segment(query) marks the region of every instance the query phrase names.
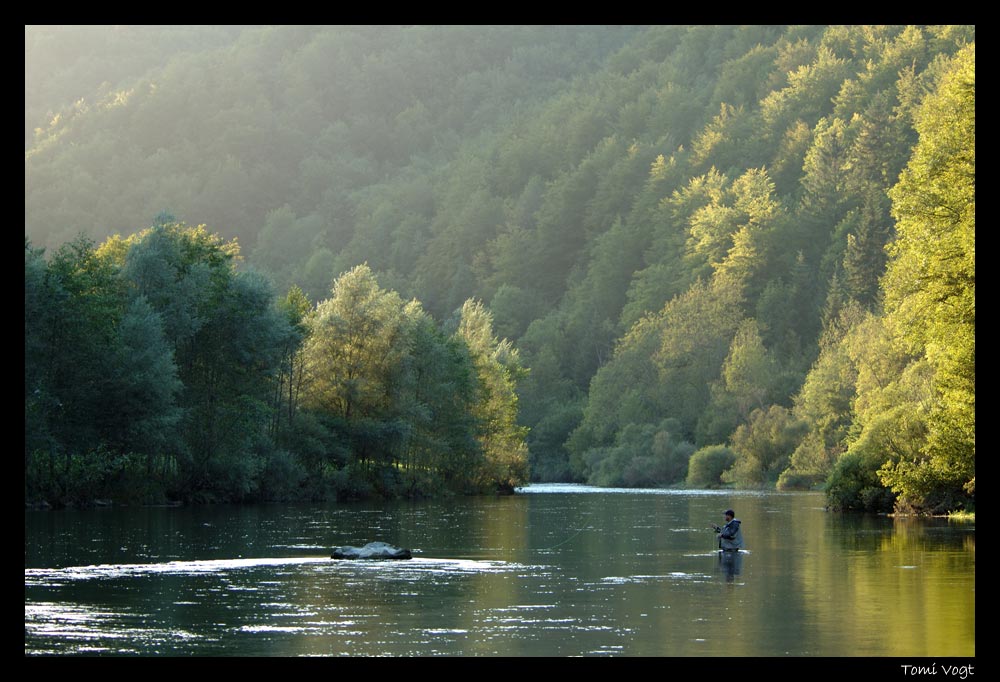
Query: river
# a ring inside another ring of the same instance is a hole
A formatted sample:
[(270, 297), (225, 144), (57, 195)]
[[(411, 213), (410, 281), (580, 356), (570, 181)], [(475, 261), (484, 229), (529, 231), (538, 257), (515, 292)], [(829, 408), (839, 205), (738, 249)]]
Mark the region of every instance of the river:
[[(735, 491), (612, 490), (568, 485), (531, 485), (513, 496), (384, 503), (127, 508), (25, 512), (25, 655), (258, 656), (498, 656), (975, 657), (975, 524), (939, 520), (827, 513), (821, 494)], [(334, 545), (362, 545), (376, 539), (414, 550), (410, 561), (359, 562), (330, 560)], [(720, 557), (710, 524), (723, 522), (722, 512), (731, 506), (742, 521), (746, 547), (737, 557)]]

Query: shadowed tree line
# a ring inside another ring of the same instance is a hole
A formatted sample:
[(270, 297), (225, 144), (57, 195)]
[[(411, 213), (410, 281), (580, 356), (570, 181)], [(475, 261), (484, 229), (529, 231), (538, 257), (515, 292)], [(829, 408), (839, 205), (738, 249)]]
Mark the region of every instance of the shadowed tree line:
[(112, 500), (120, 502), (293, 500), (378, 496), (388, 497), (510, 490), (527, 479), (524, 429), (516, 425), (515, 381), (522, 373), (516, 349), (493, 335), (491, 313), (472, 299), (456, 312), (455, 331), (448, 335), (415, 301), (405, 302), (394, 292), (381, 289), (368, 266), (359, 266), (337, 277), (329, 298), (313, 306), (297, 287), (276, 301), (270, 281), (258, 273), (237, 268), (238, 246), (204, 230), (168, 221), (126, 238), (114, 237), (97, 246), (84, 237), (64, 245), (49, 259), (25, 241), (25, 500), (60, 505)]

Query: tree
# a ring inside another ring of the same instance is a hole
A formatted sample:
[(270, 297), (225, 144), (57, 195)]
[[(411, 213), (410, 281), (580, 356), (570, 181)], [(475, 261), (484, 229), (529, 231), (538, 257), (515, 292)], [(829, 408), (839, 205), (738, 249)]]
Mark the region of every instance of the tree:
[(710, 400), (710, 383), (719, 372), (740, 322), (739, 294), (732, 289), (698, 282), (683, 294), (673, 299), (656, 315), (649, 315), (636, 323), (616, 348), (614, 358), (597, 372), (593, 380), (583, 420), (566, 442), (582, 476), (588, 476), (586, 451), (592, 448), (612, 446), (619, 433), (630, 424), (655, 424), (670, 416), (679, 421), (678, 436), (685, 441), (694, 441), (697, 424)]
[[(846, 449), (846, 443), (853, 416), (853, 403), (857, 389), (858, 371), (849, 354), (844, 338), (854, 327), (865, 319), (865, 313), (857, 301), (851, 301), (843, 307), (832, 301), (828, 309), (829, 319), (819, 343), (820, 352), (794, 399), (793, 415), (807, 424), (808, 432), (792, 454), (789, 468), (780, 476), (778, 487), (808, 487), (821, 483), (827, 479), (837, 459)], [(831, 295), (837, 290), (835, 282), (831, 287)]]
[(756, 321), (748, 319), (741, 323), (732, 340), (728, 354), (723, 363), (720, 377), (710, 385), (711, 398), (702, 417), (698, 420), (697, 437), (699, 442), (707, 443), (724, 441), (737, 426), (747, 422), (752, 411), (762, 409), (776, 399), (775, 390), (780, 384), (781, 374), (778, 366), (772, 356), (763, 346)]
[[(113, 381), (118, 340), (117, 328), (124, 310), (125, 292), (117, 279), (114, 267), (97, 253), (91, 240), (81, 237), (59, 248), (48, 265), (41, 293), (46, 300), (39, 320), (26, 320), (26, 335), (42, 342), (45, 356), (41, 370), (36, 379), (39, 398), (49, 409), (44, 420), (64, 457), (67, 472), (71, 457), (96, 449), (108, 434), (103, 418), (103, 400), (114, 401)], [(37, 277), (38, 272), (33, 266), (31, 274)]]
[(25, 285), (25, 318), (24, 322), (25, 338), (24, 344), (25, 472), (29, 470), (32, 453), (39, 451), (51, 451), (54, 447), (48, 423), (54, 407), (50, 376), (50, 364), (53, 358), (50, 344), (56, 300), (43, 250), (34, 248), (26, 237), (24, 259)]
[(739, 327), (732, 341), (729, 354), (723, 364), (722, 375), (725, 390), (734, 396), (741, 417), (745, 420), (753, 409), (763, 409), (771, 396), (771, 389), (777, 374), (777, 365), (764, 348), (755, 320), (746, 320)]
[(528, 480), (526, 436), (528, 430), (517, 424), (517, 405), (516, 382), (527, 373), (520, 363), (519, 353), (508, 340), (498, 340), (493, 334), (492, 315), (480, 302), (469, 299), (462, 307), (456, 336), (464, 341), (469, 349), (479, 380), (478, 394), (472, 411), (478, 421), (478, 437), (483, 453), (483, 464), (474, 481), (481, 488), (496, 488), (509, 491)]
[(686, 481), (689, 488), (710, 488), (719, 487), (722, 483), (722, 474), (736, 462), (737, 456), (733, 451), (723, 445), (712, 445), (700, 449), (693, 453), (690, 459)]
[(883, 479), (914, 505), (932, 507), (974, 502), (975, 472), (975, 43), (959, 52), (935, 94), (927, 98), (915, 121), (921, 138), (891, 195), (899, 238), (888, 248), (891, 260), (884, 279), (887, 318), (897, 325), (907, 351), (920, 355), (933, 373), (933, 391), (927, 423), (927, 442), (916, 455), (884, 468)]
[(299, 400), (305, 381), (303, 346), (308, 333), (308, 323), (312, 310), (312, 306), (308, 298), (298, 286), (292, 285), (285, 297), (276, 304), (279, 311), (284, 317), (288, 325), (288, 330), (281, 353), (282, 358), (274, 390), (272, 437), (277, 437), (282, 430), (293, 428)]
[(177, 436), (176, 427), (182, 415), (177, 399), (182, 387), (172, 349), (166, 338), (161, 317), (140, 294), (129, 302), (120, 322), (117, 355), (114, 364), (112, 400), (104, 403), (105, 422), (109, 431), (106, 442), (121, 452), (143, 453), (146, 457), (148, 475), (152, 475), (157, 454), (170, 451)]
[[(81, 238), (59, 249), (49, 265), (26, 241), (25, 322), (25, 456), (27, 492), (57, 502), (88, 502), (102, 493), (142, 501), (157, 497), (150, 484), (162, 471), (154, 466), (158, 456), (177, 436), (176, 427), (182, 414), (175, 403), (180, 387), (172, 349), (165, 339), (161, 319), (140, 294), (135, 296), (121, 279), (118, 266), (100, 253), (88, 239)], [(128, 484), (116, 489), (111, 481), (130, 465), (128, 459), (139, 453), (146, 460), (142, 490), (127, 490)]]
[(524, 289), (516, 285), (504, 284), (497, 289), (490, 303), (490, 309), (493, 314), (498, 334), (504, 338), (509, 338), (514, 341), (521, 337), (527, 329), (531, 322), (539, 317), (543, 307), (536, 292)]
[(345, 419), (379, 414), (389, 394), (388, 382), (403, 351), (403, 303), (397, 294), (381, 289), (368, 265), (360, 265), (336, 279), (329, 298), (319, 303), (311, 327), (306, 360), (311, 379), (308, 401), (310, 405)]
[(343, 426), (354, 456), (370, 476), (377, 477), (401, 457), (404, 434), (395, 418), (397, 407), (394, 387), (408, 349), (404, 305), (398, 294), (380, 288), (368, 265), (360, 265), (338, 277), (331, 291), (331, 297), (319, 303), (310, 322), (304, 360), (309, 383), (302, 401), (305, 406), (336, 418)]
[(469, 489), (482, 461), (482, 446), (477, 438), (479, 425), (476, 415), (476, 402), (479, 386), (478, 375), (468, 348), (460, 338), (447, 336), (434, 322), (429, 315), (412, 303), (406, 308), (410, 321), (410, 352), (405, 361), (406, 366), (399, 389), (402, 403), (401, 414), (411, 426), (411, 435), (407, 443), (404, 462), (408, 494), (428, 493), (443, 489), (460, 492)]
[(680, 425), (677, 420), (668, 418), (657, 424), (629, 424), (618, 433), (615, 444), (609, 447), (591, 448), (584, 455), (589, 473), (587, 482), (593, 485), (637, 487), (648, 487), (676, 483), (684, 480), (688, 471), (688, 461), (696, 448), (680, 436)]
[(182, 387), (177, 400), (183, 411), (180, 442), (173, 446), (180, 463), (181, 479), (177, 493), (194, 498), (239, 500), (255, 494), (272, 445), (269, 438), (273, 386), (290, 326), (274, 307), (271, 284), (258, 273), (236, 271), (239, 246), (207, 231), (204, 226), (190, 227), (182, 223), (158, 224), (121, 241), (109, 240), (99, 252), (110, 261), (121, 259), (123, 278), (137, 295), (142, 296), (162, 320), (165, 341), (171, 347)]
[(919, 456), (926, 439), (928, 409), (931, 393), (931, 373), (927, 362), (903, 350), (896, 341), (894, 329), (885, 317), (867, 313), (861, 322), (853, 326), (843, 339), (844, 349), (856, 372), (856, 389), (852, 404), (852, 423), (846, 440), (847, 450), (838, 460), (831, 475), (828, 492), (837, 507), (886, 511), (897, 496), (888, 490), (878, 470), (905, 461), (912, 461)]
[(774, 484), (789, 464), (790, 457), (805, 433), (807, 423), (794, 419), (791, 411), (778, 405), (771, 405), (768, 409), (756, 408), (747, 421), (736, 429), (731, 438), (731, 447), (738, 454), (735, 463), (722, 477), (723, 481), (735, 483), (741, 487), (750, 487)]

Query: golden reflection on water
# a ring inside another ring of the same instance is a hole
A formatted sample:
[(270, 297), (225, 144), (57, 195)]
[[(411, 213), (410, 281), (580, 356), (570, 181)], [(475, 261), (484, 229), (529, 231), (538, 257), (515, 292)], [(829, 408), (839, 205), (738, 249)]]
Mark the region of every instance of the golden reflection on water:
[[(103, 558), (89, 547), (103, 543), (118, 561), (25, 570), (25, 654), (166, 654), (467, 656), (610, 655), (647, 656), (975, 656), (975, 525), (950, 525), (945, 521), (830, 514), (816, 495), (623, 492), (543, 494), (378, 506), (258, 510), (189, 509), (190, 525), (152, 515), (131, 525), (128, 517), (69, 514), (37, 518), (64, 538), (96, 533), (95, 526), (114, 529), (110, 540), (87, 544), (79, 556)], [(371, 538), (412, 546), (415, 558), (409, 561), (357, 562), (330, 560), (327, 547)], [(731, 505), (743, 521), (748, 550), (734, 557), (719, 556), (710, 526)], [(49, 536), (34, 526), (26, 528), (26, 565), (53, 565), (43, 556)], [(157, 561), (145, 559), (150, 551), (166, 552), (148, 539), (163, 525), (170, 529), (169, 555), (188, 557)], [(151, 546), (145, 553), (119, 557), (118, 547)], [(58, 556), (72, 558), (69, 543)]]

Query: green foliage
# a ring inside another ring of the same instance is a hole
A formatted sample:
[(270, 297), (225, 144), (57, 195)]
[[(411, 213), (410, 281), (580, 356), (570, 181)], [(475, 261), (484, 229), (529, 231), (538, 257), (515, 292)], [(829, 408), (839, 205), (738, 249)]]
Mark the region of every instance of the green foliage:
[[(526, 440), (529, 456), (529, 470), (533, 480), (550, 481), (572, 481), (576, 479), (570, 460), (570, 455), (563, 445), (582, 419), (583, 399), (573, 401), (552, 401), (558, 404), (544, 405), (544, 416), (532, 426)], [(536, 367), (532, 367), (532, 374), (536, 373)]]
[(259, 499), (270, 501), (294, 501), (300, 499), (300, 489), (306, 478), (307, 474), (305, 467), (289, 452), (282, 450), (273, 450), (266, 454), (260, 476), (262, 483), (259, 493)]
[(480, 462), (482, 450), (476, 438), (477, 421), (475, 410), (477, 379), (469, 349), (456, 339), (450, 338), (425, 314), (419, 314), (412, 330), (413, 338), (403, 390), (409, 397), (406, 401), (405, 418), (411, 425), (407, 464), (402, 471), (408, 494), (430, 494), (442, 488), (464, 489)]
[(721, 445), (710, 445), (702, 448), (693, 453), (690, 458), (686, 480), (688, 488), (714, 488), (722, 485), (722, 475), (737, 461), (737, 454), (730, 449)]
[(838, 459), (831, 473), (826, 486), (827, 497), (831, 508), (836, 511), (858, 511), (887, 513), (892, 510), (896, 495), (891, 490), (883, 486), (878, 476), (878, 469), (881, 463), (877, 453), (864, 453), (853, 451), (845, 454)]
[(711, 399), (698, 423), (697, 433), (699, 442), (711, 442), (723, 439), (739, 425), (747, 422), (752, 411), (763, 409), (778, 397), (775, 390), (780, 377), (778, 365), (764, 347), (758, 331), (757, 323), (751, 319), (742, 322), (733, 337), (728, 354), (722, 365), (721, 377), (711, 384)]
[(27, 500), (46, 500), (53, 504), (80, 504), (99, 498), (130, 502), (157, 501), (162, 495), (162, 484), (171, 477), (170, 455), (162, 451), (172, 443), (181, 414), (175, 400), (181, 388), (160, 318), (142, 296), (132, 293), (120, 276), (116, 265), (103, 257), (88, 240), (81, 238), (61, 248), (49, 262), (26, 241), (25, 252), (25, 491)]
[(807, 430), (807, 424), (794, 418), (791, 411), (778, 405), (771, 405), (767, 410), (759, 408), (752, 412), (747, 422), (736, 429), (731, 438), (731, 447), (738, 455), (734, 465), (723, 474), (723, 481), (735, 483), (740, 487), (772, 486), (789, 466), (790, 458)]
[(117, 453), (100, 446), (94, 450), (66, 455), (40, 451), (32, 454), (25, 471), (26, 502), (36, 503), (43, 501), (58, 507), (74, 507), (113, 503), (127, 505), (160, 503), (164, 501), (162, 482), (159, 476), (151, 475), (148, 458), (134, 453)]
[(716, 374), (735, 333), (739, 318), (738, 297), (731, 289), (699, 284), (666, 305), (659, 315), (647, 317), (637, 323), (619, 345), (612, 360), (598, 371), (591, 385), (590, 398), (581, 423), (567, 442), (581, 474), (589, 477), (588, 449), (612, 445), (628, 425), (659, 423), (667, 415), (678, 421), (677, 433), (685, 440), (692, 441), (696, 425), (710, 400), (709, 383)]
[(236, 247), (202, 229), (163, 223), (124, 239), (113, 238), (96, 250), (85, 238), (66, 246), (47, 264), (41, 252), (25, 242), (25, 479), (26, 499), (83, 505), (99, 498), (140, 502), (179, 496), (196, 502), (349, 498), (513, 488), (527, 480), (526, 429), (517, 425), (516, 381), (526, 374), (511, 343), (494, 338), (490, 312), (471, 300), (463, 309), (456, 334), (449, 338), (415, 302), (404, 303), (397, 293), (380, 288), (368, 265), (358, 266), (335, 280), (330, 298), (313, 307), (297, 286), (276, 303), (269, 282), (255, 272), (235, 270)]
[[(253, 492), (257, 470), (243, 453), (261, 440), (263, 398), (268, 390), (276, 340), (285, 329), (271, 310), (270, 291), (265, 282), (248, 273), (235, 273), (230, 264), (236, 251), (202, 229), (163, 224), (124, 240), (111, 240), (98, 250), (83, 239), (58, 251), (41, 279), (47, 299), (31, 303), (45, 304), (54, 314), (38, 318), (46, 327), (37, 332), (26, 326), (26, 338), (44, 344), (49, 359), (41, 365), (34, 341), (27, 343), (26, 406), (33, 423), (26, 446), (26, 460), (48, 457), (48, 472), (41, 489), (28, 492), (65, 503), (86, 501), (68, 493), (85, 475), (91, 496), (111, 479), (137, 475), (135, 461), (143, 461), (145, 484), (137, 487), (139, 499), (208, 491), (222, 499), (241, 499)], [(38, 294), (40, 261), (26, 249), (31, 298)], [(52, 463), (56, 452), (64, 453), (62, 468)], [(94, 463), (79, 469), (80, 458)]]
[(477, 419), (477, 438), (482, 449), (483, 460), (479, 471), (474, 474), (473, 483), (479, 489), (497, 489), (511, 491), (528, 480), (528, 454), (525, 440), (527, 429), (517, 424), (517, 406), (516, 383), (527, 371), (521, 366), (518, 350), (507, 340), (499, 340), (493, 335), (492, 315), (480, 302), (469, 299), (462, 307), (456, 336), (467, 345), (478, 376), (478, 387), (472, 413)]
[(181, 409), (175, 402), (182, 387), (172, 353), (163, 330), (162, 319), (141, 295), (129, 302), (119, 326), (120, 342), (114, 362), (113, 378), (115, 401), (103, 404), (108, 416), (102, 420), (117, 435), (108, 437), (107, 442), (123, 452), (162, 452), (170, 449), (171, 439), (175, 437), (175, 428), (181, 416)]
[(339, 277), (335, 282), (331, 297), (317, 305), (316, 314), (310, 322), (310, 331), (305, 360), (311, 378), (305, 400), (307, 406), (348, 420), (355, 416), (366, 417), (381, 416), (391, 410), (391, 387), (397, 367), (406, 351), (404, 305), (397, 293), (381, 290), (367, 265), (362, 265)]
[(920, 355), (933, 374), (926, 442), (914, 456), (885, 464), (883, 480), (913, 505), (933, 509), (955, 509), (955, 505), (974, 504), (975, 455), (975, 44), (960, 52), (935, 93), (927, 99), (916, 117), (920, 140), (907, 167), (891, 194), (899, 237), (889, 250), (892, 260), (884, 278), (887, 318), (898, 325), (899, 340), (909, 352)]
[(808, 432), (795, 449), (791, 456), (788, 468), (781, 472), (776, 484), (777, 489), (781, 490), (810, 489), (827, 479), (835, 459), (834, 452), (825, 446), (821, 437), (816, 431)]
[(336, 279), (329, 299), (318, 303), (315, 313), (305, 318), (308, 334), (301, 361), (305, 373), (301, 405), (315, 416), (293, 430), (289, 443), (295, 444), (305, 432), (314, 434), (298, 446), (304, 449), (306, 469), (322, 472), (332, 465), (344, 467), (327, 485), (335, 496), (427, 494), (443, 491), (510, 489), (527, 481), (527, 451), (524, 442), (525, 428), (517, 426), (516, 380), (523, 374), (516, 349), (507, 340), (499, 341), (493, 336), (491, 314), (479, 303), (469, 301), (462, 309), (456, 333), (449, 339), (415, 301), (404, 303), (397, 293), (382, 289), (367, 264), (353, 268)]
[(493, 314), (498, 335), (515, 341), (524, 334), (531, 322), (542, 314), (543, 307), (537, 294), (511, 284), (503, 284), (498, 289), (490, 303), (490, 310)]
[[(617, 458), (668, 417), (678, 420), (683, 441), (728, 443), (753, 411), (789, 406), (809, 430), (792, 449), (785, 484), (818, 485), (848, 448), (880, 450), (894, 428), (903, 442), (883, 451), (881, 483), (899, 489), (901, 506), (974, 504), (974, 26), (290, 27), (26, 28), (25, 224), (33, 243), (56, 250), (80, 230), (97, 240), (170, 206), (151, 233), (105, 241), (92, 260), (82, 247), (49, 265), (26, 249), (26, 453), (119, 449), (157, 449), (172, 439), (179, 477), (170, 485), (225, 500), (267, 495), (406, 494), (477, 486), (442, 472), (475, 470), (487, 430), (470, 417), (478, 400), (514, 396), (476, 352), (403, 302), (414, 297), (442, 320), (472, 297), (489, 302), (493, 334), (511, 340), (531, 374), (517, 382), (518, 417), (496, 433), (526, 428), (532, 478), (587, 479), (591, 460), (617, 481), (636, 457)], [(334, 279), (362, 262), (382, 285), (371, 321), (388, 336), (365, 346), (355, 383), (327, 377), (310, 389), (303, 348), (316, 324), (308, 301), (329, 298)], [(298, 286), (304, 295), (262, 315), (266, 287), (240, 268), (233, 236), (283, 292)], [(151, 402), (127, 427), (86, 398), (98, 393), (112, 404), (125, 389)], [(225, 238), (174, 227), (176, 214), (218, 225)], [(272, 462), (290, 486), (270, 492), (253, 482)], [(122, 374), (123, 327), (132, 353), (144, 342), (150, 351)], [(352, 412), (312, 399), (324, 383)], [(240, 349), (210, 374), (227, 334)], [(237, 474), (212, 487), (205, 477), (216, 464)], [(895, 399), (916, 410), (913, 425), (891, 414)], [(305, 479), (281, 463), (282, 451), (305, 467)], [(881, 332), (859, 318), (861, 309), (883, 317)], [(629, 475), (641, 481), (658, 465), (647, 461)], [(171, 353), (180, 390), (174, 390), (165, 353)]]
[[(328, 420), (327, 430), (344, 445), (352, 474), (363, 477), (372, 491), (392, 496), (400, 486), (398, 470), (430, 472), (437, 477), (469, 465), (467, 453), (475, 451), (471, 444), (472, 421), (464, 415), (472, 398), (468, 378), (468, 360), (436, 331), (416, 301), (406, 305), (397, 293), (381, 289), (368, 265), (361, 265), (336, 279), (330, 297), (318, 304), (314, 315), (307, 317), (308, 334), (301, 362), (305, 376), (301, 405)], [(332, 462), (322, 444), (330, 439), (319, 430), (316, 452), (308, 458), (314, 470)], [(345, 481), (334, 484), (337, 495), (345, 495)]]
[[(136, 297), (119, 275), (117, 265), (102, 257), (89, 240), (82, 238), (61, 247), (49, 263), (27, 241), (25, 245), (25, 442), (26, 496), (64, 504), (79, 503), (88, 490), (121, 498), (122, 490), (102, 488), (103, 478), (124, 476), (123, 471), (134, 472), (135, 452), (145, 453), (146, 474), (152, 478), (157, 464), (155, 454), (172, 441), (181, 413), (175, 402), (181, 387), (160, 319), (141, 295)], [(145, 486), (137, 487), (137, 495), (143, 499)]]
[(688, 461), (695, 449), (693, 444), (683, 440), (679, 434), (679, 422), (674, 419), (667, 419), (656, 425), (646, 424), (642, 425), (630, 424), (619, 433), (614, 446), (588, 450), (584, 456), (588, 473), (587, 482), (593, 485), (634, 487), (651, 487), (682, 482), (688, 474)]

